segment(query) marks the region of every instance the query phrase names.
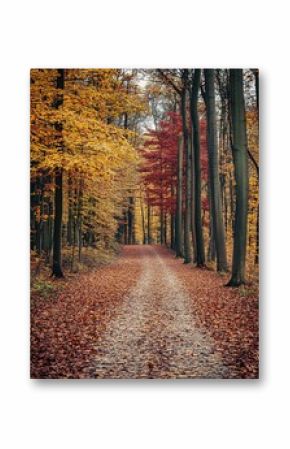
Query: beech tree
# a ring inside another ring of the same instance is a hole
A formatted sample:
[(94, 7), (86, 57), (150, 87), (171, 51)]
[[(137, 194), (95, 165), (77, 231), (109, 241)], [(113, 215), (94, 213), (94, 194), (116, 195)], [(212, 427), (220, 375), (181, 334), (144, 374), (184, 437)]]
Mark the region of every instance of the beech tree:
[[(53, 249), (53, 256), (52, 275), (58, 278), (63, 277), (63, 274), (61, 266), (61, 249), (62, 227), (62, 220), (63, 198), (63, 177), (62, 166), (55, 168), (55, 183), (54, 206), (55, 211), (54, 220)], [(58, 90), (59, 88), (60, 93), (56, 99), (55, 104), (56, 109), (63, 105), (63, 91), (65, 84), (65, 73), (64, 69), (58, 69), (58, 74), (56, 84)], [(56, 130), (59, 135), (58, 151), (61, 152), (63, 151), (63, 141), (62, 134), (63, 126), (61, 122), (57, 122), (55, 125)]]
[(183, 257), (183, 234), (182, 229), (183, 231), (182, 220), (183, 216), (182, 212), (183, 184), (183, 148), (184, 146), (182, 137), (180, 135), (178, 142), (178, 152), (177, 175), (177, 188), (176, 211), (176, 226), (175, 243), (176, 257)]
[(211, 198), (210, 204), (213, 223), (213, 232), (217, 257), (217, 270), (221, 272), (227, 272), (227, 263), (224, 226), (222, 212), (221, 190), (220, 187), (218, 161), (217, 134), (216, 123), (217, 123), (216, 114), (215, 91), (215, 86), (214, 79), (215, 73), (214, 69), (204, 69), (205, 81), (205, 97), (207, 120), (207, 126), (209, 165), (210, 199)]
[(189, 136), (187, 114), (187, 105), (188, 83), (188, 69), (183, 69), (182, 74), (181, 106), (182, 125), (183, 137), (184, 152), (185, 158), (185, 199), (184, 222), (184, 263), (190, 263), (192, 260), (191, 254), (190, 235), (190, 225), (192, 205), (191, 200), (191, 148)]
[(230, 98), (232, 125), (232, 148), (235, 173), (236, 209), (235, 214), (234, 237), (234, 245), (231, 280), (228, 283), (229, 286), (238, 286), (245, 283), (245, 266), (247, 242), (247, 225), (248, 203), (248, 159), (247, 142), (243, 85), (243, 69), (230, 69)]
[(194, 187), (193, 192), (193, 203), (192, 208), (194, 211), (194, 219), (192, 225), (195, 229), (196, 247), (196, 260), (197, 266), (201, 267), (205, 266), (205, 258), (204, 241), (202, 225), (201, 213), (201, 165), (200, 142), (200, 123), (198, 115), (198, 109), (197, 105), (198, 101), (198, 94), (200, 86), (201, 73), (201, 69), (195, 69), (192, 75), (190, 105), (191, 120), (193, 133), (192, 145), (193, 151), (193, 171), (192, 182)]

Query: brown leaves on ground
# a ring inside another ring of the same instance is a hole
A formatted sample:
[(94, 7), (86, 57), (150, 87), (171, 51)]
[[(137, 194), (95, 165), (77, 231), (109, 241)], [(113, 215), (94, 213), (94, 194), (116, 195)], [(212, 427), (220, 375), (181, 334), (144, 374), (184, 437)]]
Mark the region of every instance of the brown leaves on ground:
[[(167, 267), (163, 273), (155, 259), (152, 259), (157, 277), (141, 274), (142, 260), (142, 246), (128, 246), (123, 249), (121, 257), (110, 265), (101, 267), (90, 273), (80, 275), (72, 280), (54, 281), (56, 285), (61, 285), (60, 292), (43, 297), (33, 295), (31, 303), (31, 378), (87, 378), (96, 377), (94, 372), (97, 354), (96, 345), (102, 342), (106, 333), (113, 342), (112, 323), (120, 321), (116, 315), (129, 291), (134, 294), (136, 304), (128, 304), (128, 309), (134, 306), (133, 312), (139, 320), (138, 303), (134, 286), (137, 286), (138, 293), (146, 309), (146, 299), (142, 298), (145, 294), (144, 287), (148, 289), (153, 307), (158, 313), (149, 312), (148, 333), (143, 335), (147, 339), (151, 328), (158, 328), (158, 323), (154, 322), (165, 308), (170, 296), (164, 285), (170, 281), (168, 272), (172, 272), (192, 302), (193, 319), (201, 334), (210, 336), (214, 346), (214, 352), (220, 355), (222, 362), (227, 368), (229, 378), (258, 378), (258, 300), (256, 295), (245, 290), (224, 287), (227, 278), (209, 270), (195, 268), (191, 265), (184, 265), (181, 260), (177, 260), (171, 252), (164, 248), (156, 247), (154, 251), (161, 264)], [(166, 313), (165, 340), (170, 337), (170, 325)], [(182, 331), (184, 324), (180, 321), (177, 327)], [(163, 305), (160, 309), (156, 309), (162, 298)], [(130, 334), (129, 328), (123, 332)]]
[(114, 313), (116, 306), (126, 293), (135, 283), (139, 276), (140, 266), (131, 247), (126, 247), (121, 258), (109, 266), (102, 267), (91, 273), (83, 274), (69, 282), (65, 280), (55, 282), (62, 285), (61, 291), (56, 296), (51, 295), (47, 298), (37, 297), (32, 296), (31, 301), (31, 378), (83, 378), (90, 377), (90, 362), (94, 354), (94, 345), (99, 334), (103, 332)]
[(227, 277), (208, 270), (195, 268), (191, 265), (184, 265), (182, 260), (174, 260), (171, 253), (170, 257), (167, 250), (163, 249), (164, 257), (171, 258), (170, 266), (174, 266), (175, 273), (182, 282), (191, 296), (197, 325), (202, 329), (206, 329), (214, 340), (216, 351), (220, 352), (224, 362), (229, 368), (232, 378), (257, 378), (259, 374), (259, 302), (256, 294), (243, 288), (225, 288)]

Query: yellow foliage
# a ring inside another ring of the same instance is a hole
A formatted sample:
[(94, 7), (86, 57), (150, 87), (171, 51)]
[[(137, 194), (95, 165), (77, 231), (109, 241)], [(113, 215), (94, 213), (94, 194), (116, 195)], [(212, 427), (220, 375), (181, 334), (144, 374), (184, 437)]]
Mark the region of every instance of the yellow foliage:
[[(123, 202), (135, 181), (136, 166), (138, 162), (138, 156), (132, 144), (134, 133), (121, 125), (124, 114), (129, 116), (142, 111), (145, 107), (138, 94), (137, 85), (133, 85), (133, 78), (129, 81), (124, 72), (117, 69), (65, 69), (64, 90), (57, 89), (58, 70), (48, 69), (32, 69), (31, 74), (31, 177), (36, 180), (44, 176), (53, 178), (57, 170), (61, 169), (64, 177), (65, 203), (69, 209), (73, 204), (77, 211), (77, 219), (82, 221), (82, 227), (93, 227), (96, 233), (105, 231), (111, 235), (115, 232), (118, 215), (120, 215)], [(47, 221), (47, 214), (42, 214), (39, 206), (35, 212), (36, 221)], [(46, 194), (51, 195), (54, 191), (46, 187)], [(64, 216), (68, 218), (69, 210), (65, 207)], [(56, 100), (61, 98), (61, 104), (56, 108)], [(128, 82), (132, 83), (128, 90)]]

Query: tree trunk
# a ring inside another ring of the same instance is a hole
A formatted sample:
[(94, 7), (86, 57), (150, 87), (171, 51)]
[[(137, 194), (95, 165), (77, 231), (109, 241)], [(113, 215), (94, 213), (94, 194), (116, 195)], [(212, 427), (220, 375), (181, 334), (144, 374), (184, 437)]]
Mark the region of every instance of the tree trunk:
[(200, 132), (198, 112), (197, 108), (198, 92), (200, 84), (201, 70), (199, 69), (195, 69), (192, 81), (192, 92), (190, 102), (191, 119), (193, 132), (193, 169), (194, 191), (194, 220), (196, 239), (196, 263), (198, 267), (205, 267), (205, 254), (203, 232), (201, 214), (202, 216), (201, 207), (201, 174), (200, 151)]
[(159, 231), (160, 244), (163, 245), (164, 241), (164, 214), (161, 206), (160, 211), (160, 233)]
[(82, 224), (83, 218), (82, 220), (83, 210), (83, 193), (84, 183), (83, 179), (80, 179), (79, 186), (78, 205), (78, 256), (79, 264), (81, 261), (81, 254), (83, 241), (82, 236)]
[[(54, 210), (55, 214), (54, 221), (53, 249), (53, 259), (52, 276), (59, 278), (63, 277), (63, 274), (61, 264), (61, 251), (62, 229), (62, 218), (63, 196), (63, 177), (62, 168), (60, 167), (56, 170), (55, 177), (55, 185), (54, 206)], [(58, 89), (64, 89), (64, 69), (58, 69), (57, 86)], [(57, 110), (63, 103), (63, 94), (61, 94), (58, 99), (56, 103)], [(57, 131), (62, 135), (62, 123), (58, 123), (56, 126)], [(60, 144), (59, 152), (63, 150), (63, 143)]]
[[(259, 262), (259, 206), (258, 204), (257, 213), (256, 232), (256, 247), (255, 264), (258, 264)], [(259, 115), (259, 70), (257, 69), (255, 69), (255, 82), (256, 98), (256, 102), (258, 113)], [(259, 178), (259, 173), (257, 170), (257, 173), (257, 174)], [(257, 165), (256, 168), (257, 169)]]
[(188, 69), (183, 69), (182, 80), (183, 83), (181, 97), (181, 110), (183, 133), (183, 139), (185, 159), (185, 201), (184, 224), (184, 263), (186, 264), (191, 262), (190, 237), (191, 203), (191, 170), (190, 165), (191, 153), (191, 149), (189, 143), (189, 137), (187, 123), (187, 108), (186, 102), (187, 98), (188, 78)]
[(170, 246), (173, 251), (175, 248), (175, 215), (173, 211), (174, 197), (174, 186), (175, 185), (171, 184), (171, 199), (172, 205), (171, 203), (170, 221), (170, 236), (171, 242)]
[(191, 157), (190, 159), (191, 165), (190, 169), (191, 173), (191, 199), (190, 203), (191, 219), (191, 224), (192, 244), (192, 257), (193, 263), (196, 263), (197, 258), (196, 245), (196, 229), (195, 208), (195, 177), (194, 156), (193, 139), (189, 137), (189, 144), (191, 152)]
[(227, 272), (227, 266), (224, 225), (223, 221), (221, 195), (218, 165), (218, 153), (217, 144), (215, 98), (214, 73), (214, 69), (205, 69), (205, 85), (206, 89), (205, 96), (206, 103), (208, 148), (209, 166), (210, 196), (211, 194), (211, 210), (213, 221), (215, 245), (217, 260), (217, 270), (220, 272)]
[(164, 221), (163, 219), (164, 225), (163, 224), (164, 235), (163, 240), (165, 245), (167, 245), (167, 214), (165, 210), (164, 215)]
[(148, 244), (150, 244), (152, 243), (151, 228), (151, 217), (150, 210), (149, 197), (147, 200), (147, 234)]
[(141, 216), (142, 224), (143, 238), (142, 240), (143, 246), (146, 242), (146, 237), (145, 222), (144, 207), (142, 195), (142, 190), (140, 185), (140, 202)]
[(245, 283), (245, 263), (246, 257), (247, 235), (248, 199), (248, 161), (247, 140), (245, 116), (245, 107), (243, 89), (243, 73), (242, 69), (230, 69), (230, 99), (233, 137), (232, 146), (233, 159), (235, 172), (235, 180), (236, 184), (235, 188), (236, 196), (235, 221), (234, 230), (234, 245), (232, 267), (232, 275), (228, 285), (231, 286), (238, 286)]
[(258, 203), (257, 213), (256, 230), (256, 249), (255, 260), (255, 264), (258, 264), (259, 262), (259, 205)]
[[(213, 217), (212, 213), (208, 214), (210, 215), (209, 220), (210, 220), (209, 225), (209, 240), (208, 245), (207, 258), (208, 262), (214, 262), (216, 258), (215, 243), (214, 230)], [(210, 184), (208, 184), (207, 187), (207, 192), (209, 204), (209, 211), (213, 210), (211, 209), (211, 203)]]
[(127, 220), (128, 224), (127, 229), (128, 234), (127, 239), (127, 244), (130, 245), (132, 244), (132, 222), (131, 218), (130, 206), (127, 212)]
[(183, 141), (182, 137), (179, 137), (178, 154), (178, 162), (177, 185), (177, 196), (176, 219), (176, 240), (175, 238), (176, 244), (176, 257), (183, 257), (182, 240), (182, 204), (183, 170)]
[(127, 213), (125, 216), (126, 223), (125, 221), (124, 226), (123, 241), (124, 245), (127, 245), (128, 243), (128, 228), (127, 217)]

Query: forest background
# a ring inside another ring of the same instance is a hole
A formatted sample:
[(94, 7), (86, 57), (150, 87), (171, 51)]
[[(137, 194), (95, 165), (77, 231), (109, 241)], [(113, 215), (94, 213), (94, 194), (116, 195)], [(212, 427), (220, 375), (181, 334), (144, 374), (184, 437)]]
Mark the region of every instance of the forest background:
[(258, 69), (181, 69), (126, 69), (32, 69), (31, 74), (31, 239), (32, 261), (32, 288), (40, 294), (55, 287), (41, 276), (42, 267), (52, 265), (52, 277), (63, 278), (63, 263), (73, 272), (100, 263), (118, 250), (117, 244), (159, 244), (168, 246), (186, 263), (192, 263), (198, 267), (215, 267), (220, 274), (228, 272), (230, 260), (232, 275), (227, 285), (238, 286), (244, 284), (254, 286), (258, 281), (259, 243), (259, 76)]

